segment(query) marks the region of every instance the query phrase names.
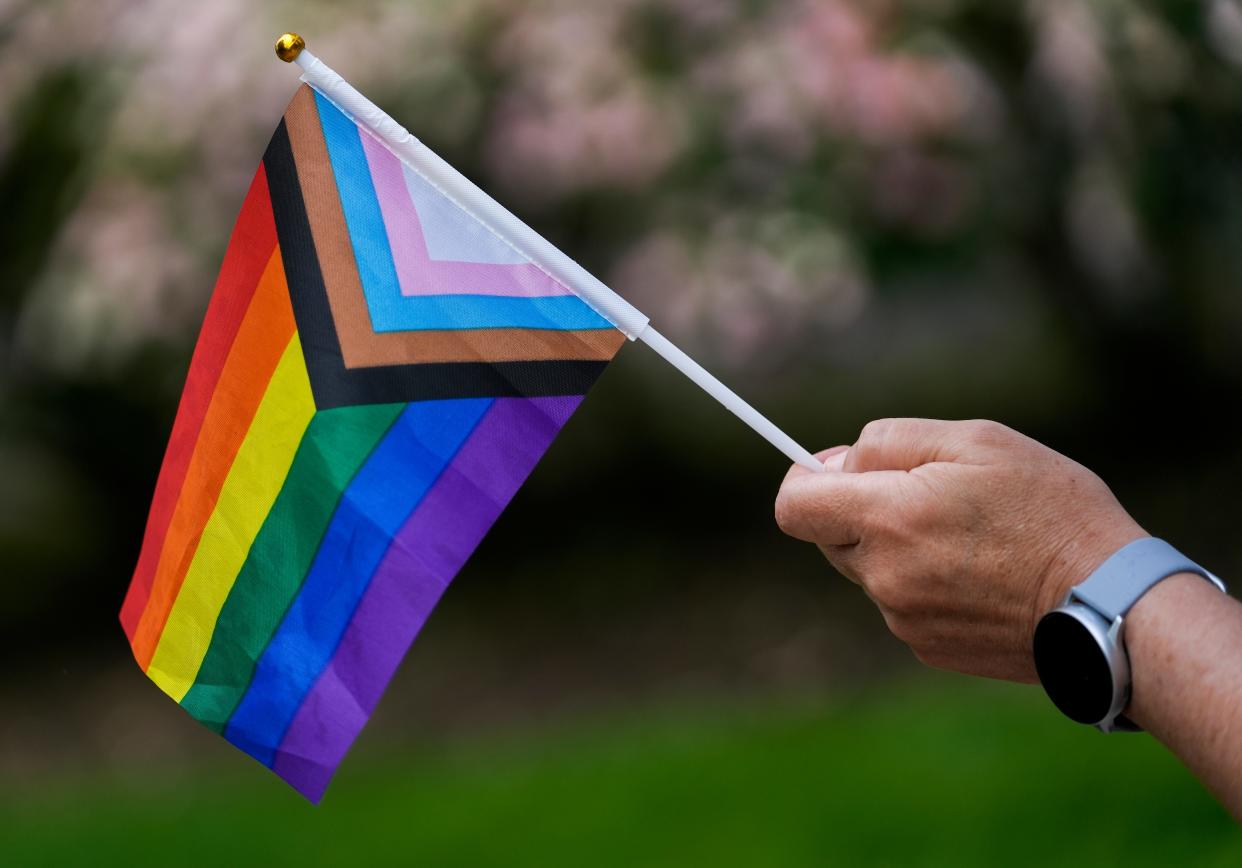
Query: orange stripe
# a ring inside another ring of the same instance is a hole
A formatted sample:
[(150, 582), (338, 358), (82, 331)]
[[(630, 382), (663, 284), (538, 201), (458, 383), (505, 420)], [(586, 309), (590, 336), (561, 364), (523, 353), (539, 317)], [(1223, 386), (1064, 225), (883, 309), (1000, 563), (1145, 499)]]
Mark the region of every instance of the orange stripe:
[(133, 653), (144, 671), (148, 666), (185, 575), (232, 464), (266, 390), (272, 374), (295, 330), (291, 304), (278, 247), (271, 255), (223, 369), (211, 402), (163, 545), (150, 596), (132, 640)]

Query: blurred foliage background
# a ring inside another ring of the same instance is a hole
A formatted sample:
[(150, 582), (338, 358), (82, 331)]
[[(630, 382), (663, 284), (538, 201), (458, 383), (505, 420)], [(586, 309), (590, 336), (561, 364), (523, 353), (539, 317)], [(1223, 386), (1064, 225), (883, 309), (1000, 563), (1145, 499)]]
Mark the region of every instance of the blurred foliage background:
[(440, 0), (436, 2), (0, 0), (0, 577), (0, 826), (23, 864), (159, 860), (162, 846), (180, 846), (187, 861), (345, 862), (356, 845), (380, 861), (455, 864), (992, 864), (1092, 858), (1099, 864), (1238, 863), (1242, 845), (1222, 811), (1149, 739), (1105, 740), (1060, 720), (1035, 691), (925, 673), (883, 629), (881, 618), (809, 548), (779, 536), (770, 511), (785, 461), (641, 346), (625, 349), (444, 600), (321, 809), (312, 811), (221, 740), (198, 729), (134, 669), (116, 619), (197, 327), (239, 202), (297, 76), (271, 56), (272, 38), (289, 28), (397, 119), (647, 313), (660, 328), (812, 448), (850, 442), (867, 419), (889, 415), (999, 418), (1097, 469), (1141, 522), (1228, 577), (1242, 566), (1236, 499), (1242, 468), (1232, 410), (1242, 386), (1242, 6), (1234, 0), (804, 0)]

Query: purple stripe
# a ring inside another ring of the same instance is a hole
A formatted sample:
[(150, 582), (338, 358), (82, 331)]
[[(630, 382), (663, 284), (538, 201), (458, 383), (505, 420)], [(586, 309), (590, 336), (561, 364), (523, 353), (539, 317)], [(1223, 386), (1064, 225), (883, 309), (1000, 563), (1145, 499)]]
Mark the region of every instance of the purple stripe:
[(499, 398), (434, 486), (393, 539), (332, 658), (299, 709), (278, 750), (272, 769), (309, 799), (317, 803), (336, 768), (372, 712), (390, 678), (442, 594), (582, 400), (581, 395), (544, 398)]
[(571, 296), (573, 291), (552, 279), (534, 264), (503, 264), (434, 260), (430, 258), (419, 215), (411, 198), (399, 159), (365, 130), (360, 135), (382, 215), (402, 295), (409, 296), (445, 295), (483, 295), (521, 297)]

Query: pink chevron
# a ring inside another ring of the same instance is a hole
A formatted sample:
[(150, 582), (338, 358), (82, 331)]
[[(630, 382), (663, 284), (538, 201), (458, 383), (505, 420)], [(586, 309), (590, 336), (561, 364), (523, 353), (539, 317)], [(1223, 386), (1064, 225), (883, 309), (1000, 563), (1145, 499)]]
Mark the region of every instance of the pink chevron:
[(500, 264), (434, 260), (429, 255), (419, 215), (406, 186), (399, 159), (370, 135), (363, 132), (361, 137), (383, 218), (401, 290), (404, 296), (424, 296), (458, 294), (527, 297), (573, 295), (572, 291), (550, 277), (533, 264)]

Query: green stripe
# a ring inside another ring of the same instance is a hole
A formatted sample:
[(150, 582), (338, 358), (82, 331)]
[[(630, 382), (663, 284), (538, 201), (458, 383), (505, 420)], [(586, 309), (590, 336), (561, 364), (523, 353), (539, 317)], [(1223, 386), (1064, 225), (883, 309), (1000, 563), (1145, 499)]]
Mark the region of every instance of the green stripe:
[(218, 618), (206, 656), (192, 686), (180, 703), (193, 717), (220, 733), (250, 684), (256, 664), (302, 584), (344, 490), (406, 405), (397, 403), (336, 408), (318, 412), (311, 421), (297, 451), (288, 476), (250, 550)]

